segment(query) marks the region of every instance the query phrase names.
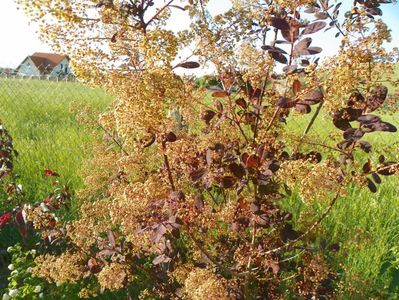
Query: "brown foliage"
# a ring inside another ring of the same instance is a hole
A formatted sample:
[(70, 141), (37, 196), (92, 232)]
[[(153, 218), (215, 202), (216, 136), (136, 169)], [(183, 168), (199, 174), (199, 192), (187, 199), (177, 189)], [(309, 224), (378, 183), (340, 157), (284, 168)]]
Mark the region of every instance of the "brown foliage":
[[(65, 248), (75, 249), (67, 255), (77, 255), (76, 263), (85, 262), (79, 273), (66, 273), (97, 278), (99, 291), (125, 289), (134, 285), (142, 288), (142, 293), (151, 298), (220, 299), (279, 299), (283, 290), (294, 297), (332, 298), (334, 293), (331, 282), (336, 278), (322, 254), (312, 250), (313, 239), (310, 234), (325, 218), (350, 184), (361, 184), (375, 192), (382, 180), (379, 175), (388, 176), (397, 173), (398, 162), (364, 162), (353, 153), (362, 150), (368, 155), (373, 147), (364, 138), (376, 131), (396, 132), (394, 126), (371, 114), (384, 105), (389, 90), (379, 82), (384, 79), (380, 69), (390, 67), (390, 56), (381, 46), (390, 36), (381, 19), (378, 1), (355, 1), (351, 10), (343, 20), (339, 16), (339, 5), (324, 1), (268, 1), (242, 0), (223, 15), (212, 17), (206, 13), (207, 1), (188, 1), (182, 8), (172, 1), (161, 4), (151, 1), (95, 1), (95, 8), (79, 0), (69, 6), (62, 1), (41, 1), (39, 5), (22, 0), (34, 21), (45, 20), (48, 24), (42, 33), (51, 38), (54, 45), (72, 56), (76, 73), (90, 83), (102, 86), (117, 98), (110, 114), (103, 115), (99, 123), (109, 136), (108, 145), (96, 153), (97, 166), (105, 166), (107, 170), (89, 170), (87, 184), (96, 184), (104, 175), (100, 197), (97, 189), (89, 186), (88, 190), (96, 191), (97, 201), (82, 204), (80, 217), (66, 225)], [(299, 231), (293, 226), (291, 214), (280, 205), (294, 190), (298, 191), (304, 202), (330, 200), (322, 217), (307, 221), (310, 226)], [(343, 134), (337, 146), (319, 143), (307, 137), (323, 106), (331, 113), (331, 121)], [(318, 55), (323, 49), (312, 45), (312, 35), (323, 30), (333, 29), (343, 40), (340, 52), (329, 65), (320, 65)], [(190, 76), (176, 75), (179, 69), (196, 69), (205, 63), (211, 63), (215, 67), (218, 84), (209, 91), (197, 87)], [(296, 117), (295, 111), (302, 115), (315, 112), (303, 135), (298, 138), (284, 127), (289, 115)], [(171, 32), (165, 25), (176, 10), (192, 16), (191, 29)], [(43, 267), (58, 259), (53, 256), (41, 256), (39, 262)], [(191, 56), (181, 59), (181, 50), (196, 44)], [(283, 74), (276, 75), (276, 65), (284, 65)], [(318, 20), (309, 23), (310, 13)], [(371, 26), (377, 29), (372, 34), (368, 30)], [(276, 87), (282, 81), (283, 88)]]

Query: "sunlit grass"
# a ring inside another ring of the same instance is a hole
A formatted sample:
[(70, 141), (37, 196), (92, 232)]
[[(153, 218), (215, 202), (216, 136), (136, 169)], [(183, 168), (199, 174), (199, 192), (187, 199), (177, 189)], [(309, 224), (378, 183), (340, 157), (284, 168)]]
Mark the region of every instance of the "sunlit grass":
[(21, 176), (21, 182), (28, 201), (33, 202), (39, 201), (50, 191), (49, 180), (43, 176), (43, 169), (51, 169), (62, 175), (61, 180), (70, 184), (73, 189), (78, 189), (83, 185), (78, 173), (79, 169), (86, 157), (85, 146), (93, 139), (87, 133), (82, 125), (78, 124), (74, 113), (70, 110), (71, 103), (84, 103), (103, 111), (112, 99), (99, 89), (91, 89), (79, 83), (73, 82), (60, 82), (33, 80), (3, 79), (0, 82), (0, 119), (13, 137), (15, 149), (20, 153), (15, 164), (15, 172)]

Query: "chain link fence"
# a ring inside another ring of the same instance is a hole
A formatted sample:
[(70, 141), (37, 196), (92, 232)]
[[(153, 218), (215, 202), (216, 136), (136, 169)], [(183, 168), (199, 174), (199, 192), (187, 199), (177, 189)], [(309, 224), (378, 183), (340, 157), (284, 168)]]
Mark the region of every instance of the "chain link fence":
[(34, 198), (44, 196), (48, 190), (47, 183), (43, 177), (43, 170), (50, 169), (58, 173), (75, 188), (79, 187), (80, 181), (77, 173), (84, 159), (84, 147), (92, 137), (86, 132), (84, 127), (76, 119), (76, 114), (72, 109), (83, 105), (87, 105), (98, 111), (104, 111), (111, 102), (112, 98), (99, 89), (90, 88), (77, 81), (57, 78), (50, 80), (37, 77), (23, 77), (3, 73), (0, 77), (0, 119), (14, 139), (14, 147), (19, 153), (15, 167), (16, 172), (21, 175), (22, 187), (26, 187), (25, 191), (32, 202), (40, 200)]
[[(68, 183), (75, 189), (81, 185), (81, 180), (78, 172), (85, 158), (85, 146), (91, 139), (83, 126), (79, 124), (74, 113), (70, 108), (81, 104), (88, 105), (99, 111), (104, 111), (113, 99), (100, 89), (92, 89), (73, 79), (73, 76), (60, 77), (40, 76), (42, 77), (16, 75), (11, 69), (2, 68), (0, 74), (0, 120), (14, 138), (14, 147), (19, 153), (14, 170), (21, 176), (22, 186), (30, 202), (41, 201), (50, 189), (48, 180), (43, 176), (43, 170), (50, 169), (61, 174), (61, 179)], [(309, 132), (311, 136), (316, 138), (323, 143), (331, 145), (336, 142), (332, 137), (343, 134), (331, 124), (331, 118), (325, 110), (321, 109), (320, 114)], [(289, 117), (287, 121), (288, 130), (301, 133), (305, 131), (317, 107), (313, 105), (311, 114), (303, 116)], [(10, 244), (7, 240), (12, 237), (8, 234), (0, 234), (0, 286), (4, 281), (8, 273), (6, 266), (10, 258), (3, 247)], [(391, 144), (398, 141), (398, 134), (375, 132), (364, 138), (375, 145)], [(399, 128), (399, 115), (386, 115), (382, 118)], [(5, 209), (0, 200), (0, 214)]]
[[(79, 188), (82, 183), (78, 172), (88, 153), (85, 147), (93, 138), (76, 119), (76, 108), (82, 105), (86, 105), (100, 112), (105, 110), (112, 101), (111, 97), (99, 89), (90, 88), (75, 80), (70, 76), (59, 77), (39, 76), (21, 76), (3, 69), (0, 73), (0, 123), (9, 131), (14, 141), (14, 147), (18, 154), (14, 167), (15, 173), (20, 175), (20, 181), (28, 202), (34, 202), (41, 201), (51, 190), (51, 182), (42, 174), (45, 169), (53, 170), (61, 175), (60, 180), (70, 185), (74, 190)], [(9, 273), (7, 267), (10, 262), (10, 257), (5, 248), (19, 241), (18, 234), (3, 227), (0, 232), (0, 289), (5, 287)], [(6, 211), (12, 209), (12, 204), (7, 203), (6, 199), (0, 199), (0, 215)]]
[[(75, 80), (72, 80), (72, 76), (51, 78), (47, 76), (36, 77), (19, 75), (12, 72), (11, 69), (4, 68), (0, 76), (0, 119), (15, 139), (15, 149), (21, 154), (18, 158), (16, 167), (23, 179), (28, 178), (30, 188), (35, 190), (31, 196), (44, 195), (47, 189), (40, 184), (32, 186), (32, 182), (43, 182), (42, 174), (44, 169), (51, 169), (59, 173), (73, 184), (78, 186), (80, 181), (77, 171), (84, 159), (84, 145), (90, 138), (76, 119), (75, 114), (71, 111), (71, 107), (78, 104), (88, 105), (100, 111), (105, 110), (112, 100), (110, 96), (106, 95), (101, 89), (92, 89)], [(323, 143), (335, 146), (337, 138), (342, 139), (342, 132), (333, 126), (331, 118), (325, 109), (321, 108), (320, 113), (310, 130), (308, 135)], [(287, 120), (288, 132), (303, 133), (308, 125), (318, 106), (314, 105), (310, 114), (304, 115), (298, 115), (293, 112)], [(397, 134), (382, 132), (375, 132), (367, 135), (363, 138), (373, 144), (382, 145), (398, 141)], [(382, 115), (383, 120), (391, 123), (399, 128), (399, 116), (384, 114), (377, 110), (376, 115)]]

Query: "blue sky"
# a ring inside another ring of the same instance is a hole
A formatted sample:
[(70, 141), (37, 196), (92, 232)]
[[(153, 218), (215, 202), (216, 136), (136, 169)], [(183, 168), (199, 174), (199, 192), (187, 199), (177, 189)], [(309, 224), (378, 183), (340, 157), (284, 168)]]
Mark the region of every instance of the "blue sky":
[[(35, 52), (45, 52), (50, 50), (46, 45), (39, 41), (36, 26), (29, 25), (28, 20), (22, 11), (18, 10), (13, 0), (0, 0), (0, 38), (1, 42), (0, 51), (0, 66), (7, 66), (14, 67), (27, 56)], [(393, 41), (390, 47), (396, 46), (399, 47), (399, 2), (396, 6), (388, 5), (383, 5), (384, 15), (392, 31)], [(315, 37), (313, 45), (320, 46), (324, 49), (324, 55), (333, 55), (337, 50), (336, 43), (332, 43), (334, 37), (320, 35)], [(210, 12), (215, 15), (222, 12), (229, 8), (231, 0), (210, 0)], [(170, 23), (181, 25), (186, 24), (190, 20), (183, 13), (175, 14), (174, 20)], [(347, 6), (353, 1), (346, 0), (342, 0)]]

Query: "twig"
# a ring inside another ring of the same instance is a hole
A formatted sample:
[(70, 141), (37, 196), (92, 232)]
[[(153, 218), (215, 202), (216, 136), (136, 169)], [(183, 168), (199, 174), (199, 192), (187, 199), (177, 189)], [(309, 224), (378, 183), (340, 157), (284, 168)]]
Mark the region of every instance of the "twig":
[(341, 187), (340, 187), (336, 195), (330, 203), (329, 205), (324, 212), (316, 222), (311, 226), (301, 235), (299, 237), (284, 245), (271, 250), (265, 252), (264, 255), (266, 255), (282, 251), (282, 250), (290, 248), (299, 241), (301, 240), (317, 227), (327, 216), (330, 212), (338, 199), (340, 195)]
[[(254, 222), (253, 226), (251, 242), (251, 247), (253, 247), (255, 242), (256, 230), (256, 223)], [(249, 258), (247, 266), (247, 270), (250, 270), (251, 269), (252, 257), (253, 256), (249, 256)]]
[(107, 134), (111, 137), (113, 141), (121, 150), (125, 155), (129, 155), (129, 153), (124, 149), (122, 145), (108, 130), (100, 124), (99, 123), (99, 127)]
[[(279, 107), (277, 107), (273, 116), (266, 129), (266, 132), (268, 132), (271, 128), (277, 117), (278, 113), (279, 113), (281, 108)], [(294, 48), (294, 39), (292, 38), (291, 44), (291, 48), (290, 53), (289, 62), (288, 66), (290, 66), (292, 65)], [(288, 79), (287, 77), (286, 84), (287, 86), (288, 80)], [(288, 90), (288, 87), (286, 87), (286, 90)]]
[(164, 6), (160, 8), (156, 14), (147, 22), (144, 25), (145, 29), (144, 27), (145, 30), (151, 22), (153, 22), (165, 9), (175, 0), (170, 0), (169, 2), (164, 5)]
[(296, 146), (296, 150), (297, 152), (300, 147), (304, 138), (309, 132), (318, 116), (322, 108), (324, 101), (321, 101), (312, 117), (303, 134), (300, 140), (298, 145)]
[(166, 143), (164, 140), (162, 143), (163, 153), (164, 163), (167, 170), (168, 176), (169, 181), (172, 189), (174, 191), (176, 190), (172, 174), (170, 166), (168, 157), (166, 153)]
[(234, 110), (234, 105), (233, 107), (231, 96), (229, 95), (228, 97), (230, 109), (231, 111), (233, 121), (238, 127), (247, 144), (249, 143), (249, 140), (244, 131), (240, 123)]
[(301, 139), (297, 140), (294, 139), (294, 141), (295, 141), (306, 144), (311, 145), (323, 147), (331, 150), (339, 152), (344, 154), (348, 154), (346, 152), (340, 149), (320, 143), (307, 141)]
[(223, 273), (222, 275), (225, 277), (230, 277), (233, 275), (238, 276), (238, 277), (243, 275), (244, 274), (239, 274), (225, 267), (218, 262), (206, 249), (202, 246), (200, 241), (195, 238), (188, 230), (187, 233), (190, 238), (198, 248), (205, 257), (211, 262)]
[[(270, 74), (270, 65), (265, 76), (262, 88), (262, 91), (258, 101), (258, 106), (262, 106), (263, 99), (266, 89), (268, 81), (268, 78)], [(259, 117), (257, 117), (255, 126), (254, 135), (254, 140), (256, 140), (258, 132), (259, 121)], [(278, 30), (276, 29), (274, 30), (275, 36), (274, 34), (274, 39), (271, 44), (271, 46), (275, 46), (275, 44), (277, 40), (278, 34)], [(266, 37), (266, 34), (263, 36)], [(265, 130), (268, 131), (269, 129)], [(259, 113), (260, 115), (260, 110)]]
[(274, 122), (277, 117), (277, 116), (280, 111), (280, 107), (277, 107), (274, 113), (272, 118), (269, 123), (266, 129), (266, 132), (268, 132), (271, 128), (272, 127)]
[(302, 138), (309, 133), (309, 132), (318, 116), (321, 110), (324, 103), (324, 101), (321, 101), (314, 114), (308, 125), (305, 130)]

